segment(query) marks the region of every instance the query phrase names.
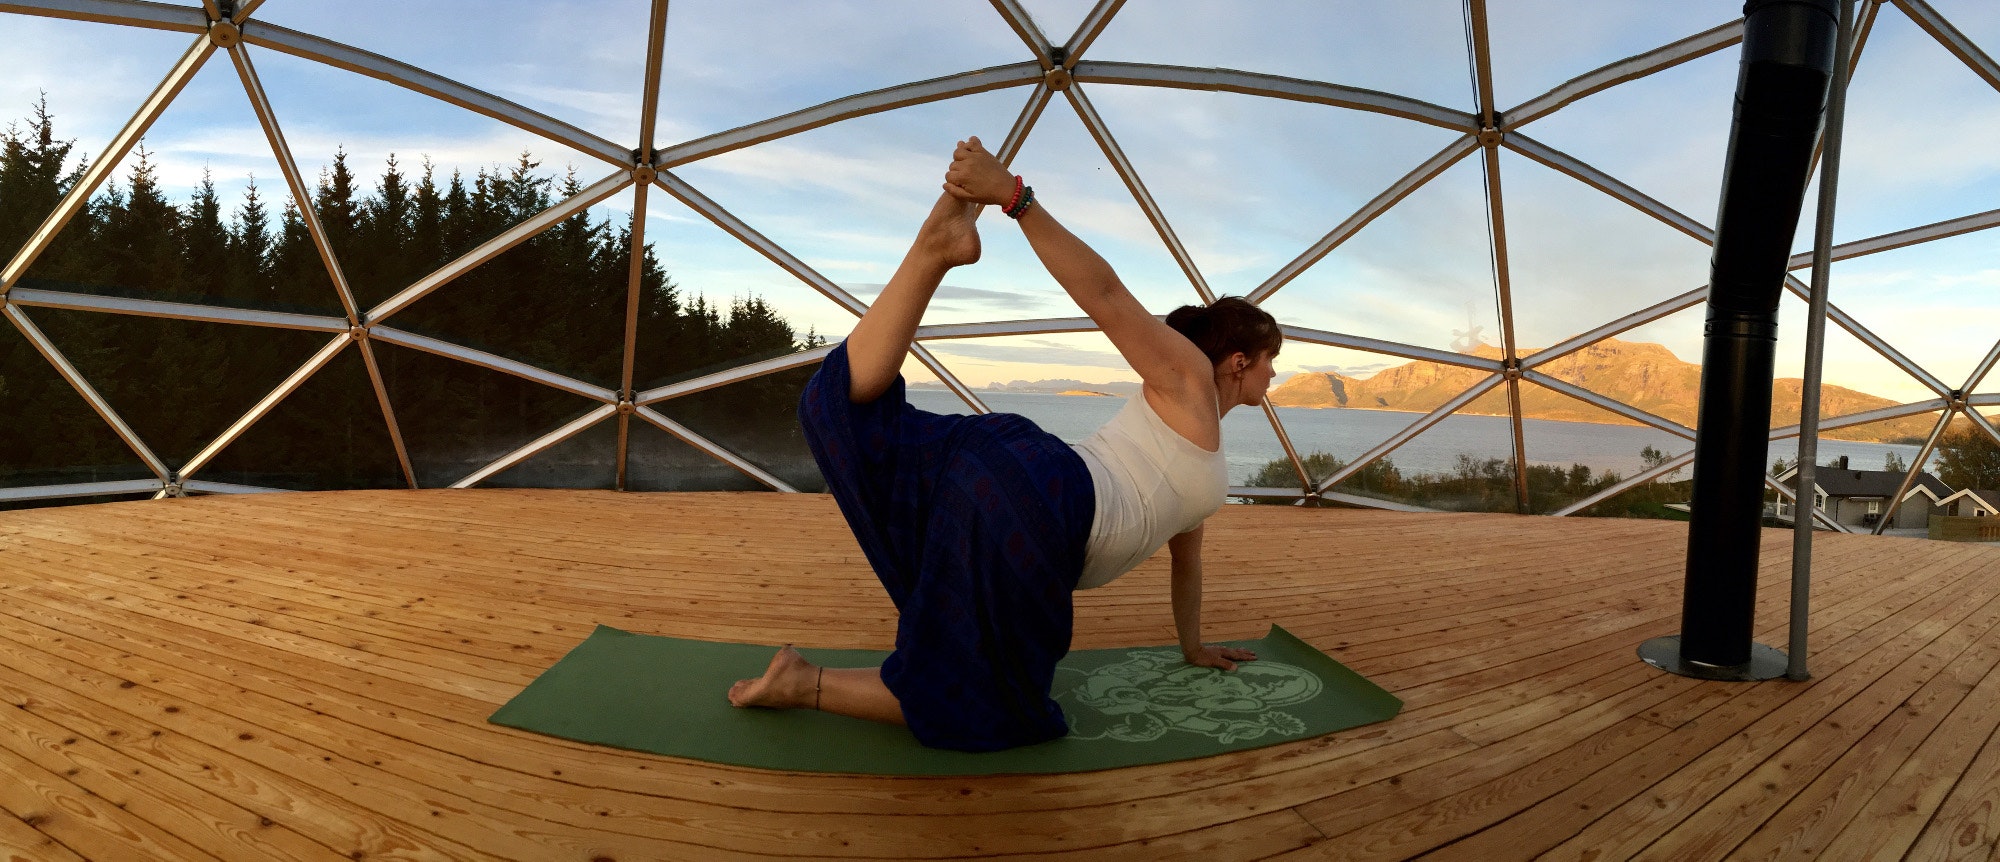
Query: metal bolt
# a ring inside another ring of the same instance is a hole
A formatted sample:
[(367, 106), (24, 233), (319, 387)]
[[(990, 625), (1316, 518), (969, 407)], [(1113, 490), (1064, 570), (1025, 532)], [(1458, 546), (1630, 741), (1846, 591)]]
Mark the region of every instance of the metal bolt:
[(1067, 90), (1073, 82), (1070, 70), (1059, 65), (1045, 72), (1045, 83), (1052, 91), (1059, 92)]
[(632, 169), (631, 176), (634, 183), (642, 185), (650, 185), (657, 179), (657, 170), (650, 165), (641, 164)]
[(1481, 147), (1489, 149), (1499, 146), (1504, 137), (1504, 133), (1498, 128), (1487, 128), (1479, 131), (1478, 140)]
[(241, 33), (239, 27), (233, 22), (226, 20), (211, 21), (208, 33), (209, 40), (217, 47), (225, 49), (231, 48), (239, 44), (241, 40)]

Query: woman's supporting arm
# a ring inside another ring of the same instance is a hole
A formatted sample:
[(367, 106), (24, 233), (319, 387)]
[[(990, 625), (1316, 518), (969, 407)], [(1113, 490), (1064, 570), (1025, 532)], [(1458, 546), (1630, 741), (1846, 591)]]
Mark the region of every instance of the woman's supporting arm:
[(1255, 660), (1255, 653), (1244, 649), (1203, 644), (1201, 636), (1201, 610), (1203, 594), (1201, 548), (1205, 525), (1170, 538), (1168, 546), (1171, 554), (1171, 599), (1179, 643), (1185, 660), (1194, 665), (1235, 671), (1235, 661)]

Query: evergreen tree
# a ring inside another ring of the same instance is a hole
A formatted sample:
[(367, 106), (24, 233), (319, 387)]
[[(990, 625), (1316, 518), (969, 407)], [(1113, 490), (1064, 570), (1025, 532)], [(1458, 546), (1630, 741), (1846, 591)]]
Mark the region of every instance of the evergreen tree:
[(1967, 425), (1959, 425), (1941, 439), (1938, 448), (1938, 478), (1954, 490), (1972, 489), (2000, 489), (2000, 446), (1981, 430)]

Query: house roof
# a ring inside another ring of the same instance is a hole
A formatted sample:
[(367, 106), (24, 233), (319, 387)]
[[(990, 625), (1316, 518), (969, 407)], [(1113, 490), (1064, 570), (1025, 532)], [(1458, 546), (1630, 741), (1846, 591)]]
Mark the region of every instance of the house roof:
[[(1842, 469), (1820, 465), (1815, 472), (1815, 485), (1830, 498), (1877, 497), (1886, 498), (1894, 494), (1905, 476), (1903, 472)], [(1940, 500), (1954, 493), (1952, 489), (1928, 472), (1920, 472), (1910, 492), (1926, 488), (1934, 500)], [(1796, 488), (1797, 472), (1795, 468), (1786, 473), (1780, 481), (1787, 486)]]
[(1990, 509), (2000, 510), (2000, 490), (1992, 489), (1965, 489), (1952, 494), (1951, 498), (1975, 498), (1986, 507)]

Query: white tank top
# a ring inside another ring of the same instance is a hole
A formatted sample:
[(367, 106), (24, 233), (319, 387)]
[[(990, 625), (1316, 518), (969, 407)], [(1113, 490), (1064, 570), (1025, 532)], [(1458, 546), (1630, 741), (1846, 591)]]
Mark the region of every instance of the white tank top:
[(1078, 590), (1102, 586), (1143, 562), (1175, 535), (1193, 529), (1220, 508), (1229, 487), (1226, 460), (1222, 452), (1205, 450), (1167, 426), (1141, 393), (1130, 398), (1122, 410), (1092, 436), (1073, 446), (1088, 468), (1094, 485), (1095, 511)]

